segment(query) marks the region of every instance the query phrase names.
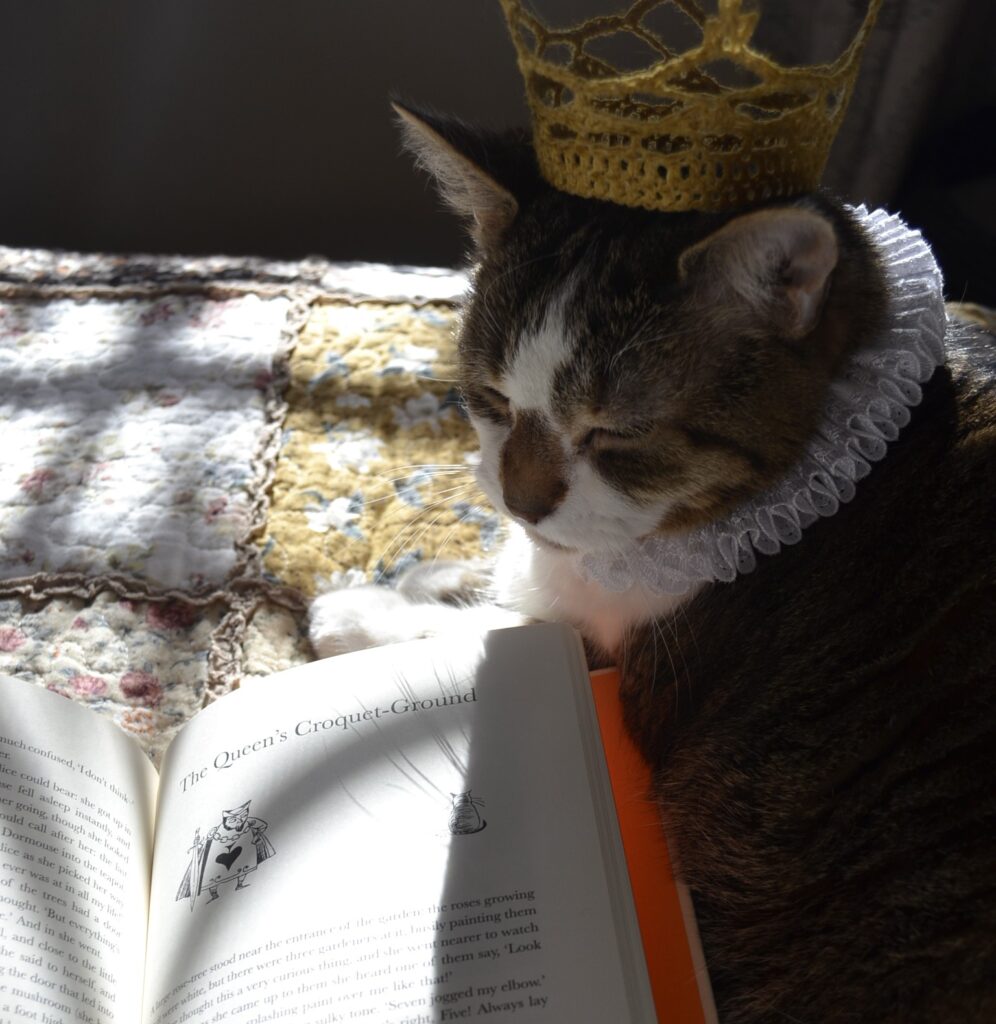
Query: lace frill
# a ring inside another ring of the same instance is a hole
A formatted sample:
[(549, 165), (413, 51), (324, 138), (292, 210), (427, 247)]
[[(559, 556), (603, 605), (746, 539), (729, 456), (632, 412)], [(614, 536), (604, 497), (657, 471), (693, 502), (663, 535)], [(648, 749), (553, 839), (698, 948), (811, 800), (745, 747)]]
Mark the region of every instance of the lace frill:
[(892, 214), (859, 206), (852, 211), (880, 253), (890, 296), (889, 323), (878, 340), (851, 356), (842, 375), (832, 384), (824, 418), (797, 466), (769, 490), (720, 521), (679, 537), (652, 537), (621, 553), (582, 555), (579, 574), (615, 592), (639, 585), (660, 594), (681, 594), (701, 582), (732, 582), (739, 573), (749, 573), (756, 567), (756, 551), (769, 556), (801, 539), (803, 530), (822, 517), (830, 517), (856, 494), (856, 484), (870, 472), (871, 463), (881, 460), (910, 418), (910, 409), (921, 402), (923, 385), (945, 358), (944, 341), (945, 317), (940, 270), (924, 238)]

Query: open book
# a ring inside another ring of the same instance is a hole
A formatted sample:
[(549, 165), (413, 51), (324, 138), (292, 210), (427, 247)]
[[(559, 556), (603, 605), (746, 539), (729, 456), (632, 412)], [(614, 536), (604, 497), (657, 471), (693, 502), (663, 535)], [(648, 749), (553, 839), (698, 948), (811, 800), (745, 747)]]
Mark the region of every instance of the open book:
[[(611, 679), (595, 682), (607, 751), (618, 769), (610, 784), (581, 643), (565, 626), (539, 625), (443, 641), (419, 641), (321, 661), (276, 675), (224, 698), (195, 717), (173, 741), (158, 776), (132, 740), (90, 711), (24, 682), (0, 678), (0, 1022), (170, 1024), (363, 1021), (404, 1024), (486, 1019), (559, 1024), (710, 1020), (713, 1010), (694, 930), (670, 871), (639, 763), (624, 741)], [(643, 918), (633, 908), (630, 874)]]

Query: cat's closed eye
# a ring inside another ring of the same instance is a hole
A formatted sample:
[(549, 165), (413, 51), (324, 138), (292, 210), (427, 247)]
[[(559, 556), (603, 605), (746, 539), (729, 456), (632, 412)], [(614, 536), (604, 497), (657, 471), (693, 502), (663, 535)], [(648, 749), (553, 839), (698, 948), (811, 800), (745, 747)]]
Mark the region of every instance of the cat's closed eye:
[(494, 422), (506, 425), (511, 422), (511, 406), (508, 398), (495, 388), (485, 385), (467, 390), (465, 396), (467, 404), (471, 411)]
[(578, 451), (583, 452), (593, 451), (598, 453), (630, 448), (635, 442), (639, 442), (647, 433), (646, 429), (637, 426), (629, 427), (604, 427), (600, 426), (589, 429), (583, 436), (578, 445)]

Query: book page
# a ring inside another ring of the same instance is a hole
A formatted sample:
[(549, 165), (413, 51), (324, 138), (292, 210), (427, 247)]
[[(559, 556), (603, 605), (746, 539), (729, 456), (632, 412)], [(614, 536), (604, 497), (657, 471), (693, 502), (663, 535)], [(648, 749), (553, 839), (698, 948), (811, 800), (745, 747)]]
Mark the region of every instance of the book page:
[(0, 1020), (46, 1024), (133, 1024), (140, 1016), (157, 774), (137, 744), (93, 711), (24, 681), (0, 676)]
[(208, 708), (179, 734), (163, 765), (157, 824), (145, 1009), (145, 1024), (222, 1021), (249, 1024), (286, 1019), (414, 1024), (484, 1018), (551, 1024), (584, 1020), (649, 1021), (653, 1012), (633, 914), (597, 740), (586, 749), (581, 734), (595, 735), (588, 678), (578, 640), (565, 626), (532, 626), (449, 642), (424, 641), (330, 659), (271, 677)]

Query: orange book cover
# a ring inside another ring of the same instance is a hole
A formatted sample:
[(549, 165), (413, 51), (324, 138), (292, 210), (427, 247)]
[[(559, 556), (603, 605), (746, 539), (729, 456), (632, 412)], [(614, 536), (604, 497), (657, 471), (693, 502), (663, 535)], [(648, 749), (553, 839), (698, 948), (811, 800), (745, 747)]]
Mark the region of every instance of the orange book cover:
[(650, 981), (659, 1024), (715, 1024), (717, 1017), (689, 894), (674, 877), (668, 848), (656, 806), (649, 797), (651, 789), (651, 772), (625, 731), (618, 693), (619, 677), (615, 669), (591, 672), (592, 690), (625, 853)]

